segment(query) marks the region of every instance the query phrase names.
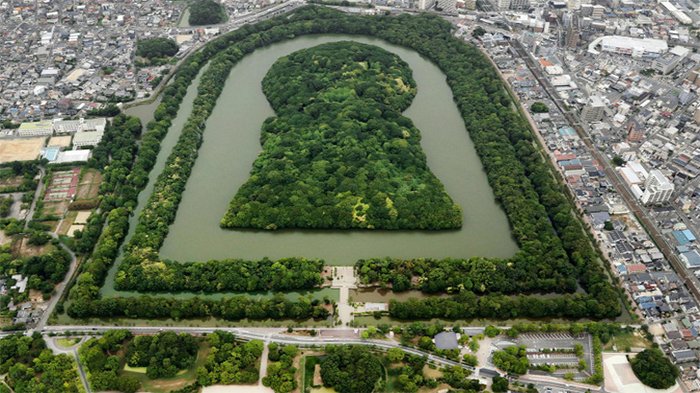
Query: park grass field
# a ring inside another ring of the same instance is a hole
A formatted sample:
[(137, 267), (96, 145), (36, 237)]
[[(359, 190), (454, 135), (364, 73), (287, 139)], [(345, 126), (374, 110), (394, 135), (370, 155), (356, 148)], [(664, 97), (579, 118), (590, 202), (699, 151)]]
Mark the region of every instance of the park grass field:
[(130, 367), (126, 364), (122, 373), (125, 375), (130, 375), (136, 377), (142, 384), (142, 391), (153, 393), (165, 393), (185, 387), (195, 381), (197, 368), (204, 365), (210, 350), (209, 346), (205, 343), (199, 349), (196, 360), (193, 366), (186, 370), (180, 370), (176, 376), (168, 378), (154, 379), (150, 379), (146, 374), (146, 367)]
[(651, 347), (652, 343), (648, 341), (645, 337), (638, 332), (625, 332), (612, 337), (609, 342), (604, 345), (603, 349), (604, 351), (627, 352), (627, 349), (638, 348), (646, 349)]
[(316, 364), (320, 364), (321, 358), (320, 356), (310, 355), (306, 355), (301, 358), (300, 367), (302, 371), (301, 380), (301, 393), (313, 392), (317, 392), (323, 386), (315, 388), (313, 385), (314, 369)]
[(61, 347), (64, 348), (69, 348), (73, 346), (79, 342), (80, 341), (79, 339), (71, 338), (60, 338), (56, 340), (56, 344)]

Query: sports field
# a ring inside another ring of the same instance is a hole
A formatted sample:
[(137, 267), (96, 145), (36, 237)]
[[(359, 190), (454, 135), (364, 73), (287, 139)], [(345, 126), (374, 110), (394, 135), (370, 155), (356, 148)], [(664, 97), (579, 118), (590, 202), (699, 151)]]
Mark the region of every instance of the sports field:
[(37, 137), (35, 138), (7, 139), (0, 139), (0, 163), (3, 163), (15, 161), (27, 161), (37, 159), (41, 152), (41, 149), (44, 145), (46, 141), (46, 137)]

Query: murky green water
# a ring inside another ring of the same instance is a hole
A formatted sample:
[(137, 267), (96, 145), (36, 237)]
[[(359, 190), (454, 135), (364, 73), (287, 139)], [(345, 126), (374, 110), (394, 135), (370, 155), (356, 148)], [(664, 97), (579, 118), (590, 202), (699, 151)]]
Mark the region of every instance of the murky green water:
[[(323, 258), (330, 264), (345, 265), (354, 263), (357, 259), (381, 256), (406, 257), (463, 257), (476, 256), (509, 257), (517, 250), (504, 213), (496, 203), (443, 74), (437, 67), (411, 50), (391, 45), (379, 40), (361, 37), (324, 35), (303, 37), (257, 50), (237, 64), (233, 69), (215, 109), (208, 121), (203, 144), (173, 225), (161, 251), (163, 257), (178, 260), (202, 260), (234, 257), (255, 259), (263, 257), (278, 258), (288, 256)], [(260, 128), (264, 120), (274, 114), (261, 90), (261, 81), (273, 62), (280, 57), (300, 49), (328, 42), (348, 39), (377, 45), (401, 56), (412, 68), (418, 87), (418, 94), (405, 115), (412, 119), (423, 135), (422, 146), (427, 155), (430, 168), (445, 185), (448, 192), (464, 210), (464, 225), (461, 230), (440, 232), (416, 231), (283, 231), (273, 232), (220, 229), (218, 224), (235, 192), (247, 179), (254, 160), (260, 151)]]
[[(299, 256), (324, 259), (331, 265), (349, 265), (361, 258), (390, 256), (395, 257), (468, 257), (472, 256), (509, 257), (517, 251), (504, 213), (495, 202), (481, 165), (442, 73), (437, 67), (413, 51), (370, 38), (337, 35), (302, 37), (255, 51), (234, 67), (214, 111), (208, 121), (203, 144), (173, 225), (161, 251), (162, 257), (182, 261), (233, 258), (259, 259), (266, 256), (272, 258)], [(219, 222), (235, 192), (247, 179), (254, 160), (260, 151), (260, 128), (264, 120), (274, 114), (261, 90), (261, 81), (271, 65), (280, 57), (300, 49), (338, 40), (352, 40), (379, 46), (400, 56), (412, 68), (418, 87), (418, 93), (411, 106), (404, 114), (412, 119), (424, 136), (421, 144), (427, 156), (430, 168), (444, 184), (448, 192), (463, 209), (464, 225), (461, 230), (437, 232), (421, 231), (280, 231), (276, 232), (224, 230), (219, 227)], [(133, 232), (140, 209), (152, 191), (154, 180), (160, 172), (189, 114), (196, 92), (198, 78), (190, 87), (171, 129), (162, 143), (162, 148), (146, 189), (139, 197), (139, 207), (131, 220), (129, 239)], [(144, 124), (150, 120), (157, 103), (130, 108), (126, 113), (141, 117)], [(102, 293), (113, 295), (114, 265)]]

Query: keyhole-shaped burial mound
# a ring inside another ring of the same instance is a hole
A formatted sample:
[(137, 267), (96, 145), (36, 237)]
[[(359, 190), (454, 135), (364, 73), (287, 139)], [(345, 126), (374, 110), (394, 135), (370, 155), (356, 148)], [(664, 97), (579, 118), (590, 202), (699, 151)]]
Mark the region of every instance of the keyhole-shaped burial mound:
[(237, 192), (221, 222), (223, 228), (251, 228), (271, 230), (285, 228), (330, 229), (415, 229), (434, 230), (459, 228), (463, 224), (461, 211), (429, 168), (420, 145), (420, 133), (410, 119), (400, 113), (410, 105), (417, 91), (410, 67), (397, 56), (378, 47), (354, 42), (334, 42), (298, 51), (277, 60), (263, 80), (263, 91), (277, 115), (263, 122), (261, 139), (262, 151), (253, 164), (250, 177)]

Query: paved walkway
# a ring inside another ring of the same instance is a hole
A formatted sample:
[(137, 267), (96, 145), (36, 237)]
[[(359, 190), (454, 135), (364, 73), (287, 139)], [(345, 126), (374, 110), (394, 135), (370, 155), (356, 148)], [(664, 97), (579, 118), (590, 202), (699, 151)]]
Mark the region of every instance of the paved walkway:
[(349, 290), (356, 287), (356, 279), (354, 275), (354, 266), (339, 266), (334, 268), (332, 288), (338, 288), (340, 291), (339, 301), (337, 305), (338, 319), (340, 325), (347, 326), (353, 319), (354, 307), (349, 304)]

